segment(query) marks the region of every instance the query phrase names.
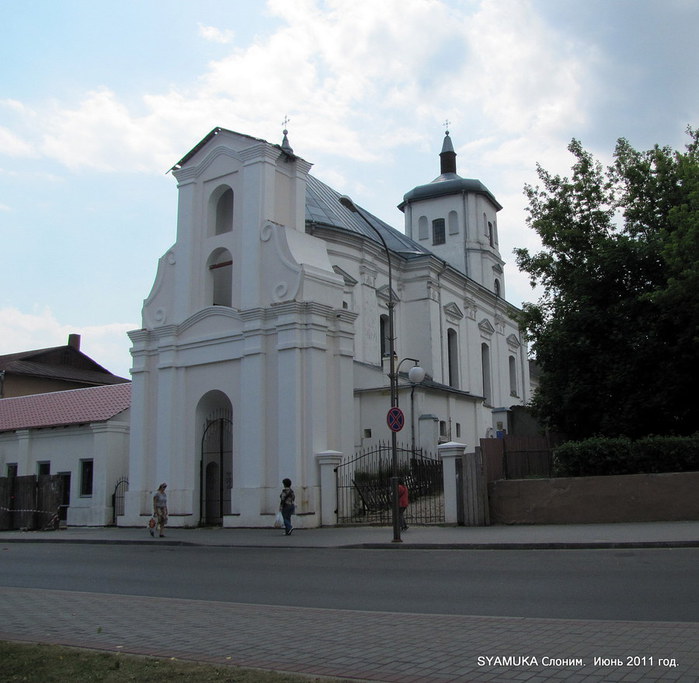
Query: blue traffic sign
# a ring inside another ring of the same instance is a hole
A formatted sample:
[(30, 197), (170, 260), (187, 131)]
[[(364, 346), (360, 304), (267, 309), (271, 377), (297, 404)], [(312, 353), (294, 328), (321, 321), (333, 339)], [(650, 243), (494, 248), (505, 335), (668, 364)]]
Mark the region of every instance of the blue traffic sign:
[(391, 407), (387, 414), (387, 423), (390, 430), (394, 432), (397, 432), (403, 429), (405, 422), (405, 417), (403, 411), (398, 407)]

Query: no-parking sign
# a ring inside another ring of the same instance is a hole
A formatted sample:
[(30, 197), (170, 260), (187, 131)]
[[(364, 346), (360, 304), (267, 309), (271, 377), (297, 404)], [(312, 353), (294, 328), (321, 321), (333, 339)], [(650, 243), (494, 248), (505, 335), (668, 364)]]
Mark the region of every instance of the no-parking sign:
[(387, 423), (390, 430), (394, 432), (398, 432), (403, 429), (405, 422), (405, 417), (403, 411), (398, 407), (391, 407), (387, 414)]

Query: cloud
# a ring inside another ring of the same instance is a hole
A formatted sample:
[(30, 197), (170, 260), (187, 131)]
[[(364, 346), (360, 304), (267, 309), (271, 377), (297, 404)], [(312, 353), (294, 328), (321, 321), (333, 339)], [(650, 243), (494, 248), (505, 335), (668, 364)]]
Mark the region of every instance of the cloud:
[(59, 321), (48, 307), (38, 308), (28, 313), (13, 307), (0, 308), (0, 355), (63, 345), (67, 344), (69, 335), (75, 333), (81, 335), (81, 351), (111, 372), (120, 376), (129, 377), (130, 357), (129, 351), (130, 341), (126, 333), (140, 326), (135, 323), (113, 323), (102, 325), (76, 325)]
[[(122, 94), (109, 86), (83, 93), (80, 100), (24, 103), (8, 99), (0, 103), (17, 121), (0, 129), (0, 154), (42, 154), (69, 168), (113, 172), (163, 173), (216, 125), (280, 142), (283, 116), (291, 116), (290, 139), (295, 152), (318, 165), (316, 173), (332, 182), (335, 177), (360, 202), (371, 198), (375, 212), (389, 221), (403, 191), (404, 166), (432, 154), (442, 121), (449, 118), (462, 174), (482, 179), (506, 207), (499, 220), (502, 257), (512, 263), (512, 246), (532, 243), (532, 233), (524, 228), (522, 185), (536, 180), (535, 163), (564, 174), (570, 166), (566, 146), (573, 136), (609, 147), (626, 129), (610, 134), (606, 117), (613, 115), (629, 128), (638, 121), (682, 116), (681, 107), (661, 107), (666, 100), (627, 78), (630, 73), (653, 75), (653, 81), (681, 93), (688, 107), (699, 90), (691, 79), (658, 79), (645, 59), (640, 36), (623, 21), (606, 21), (601, 32), (598, 10), (622, 14), (612, 3), (572, 4), (511, 0), (354, 0), (268, 0), (269, 31), (236, 37), (236, 45), (226, 46), (232, 32), (215, 23), (199, 24), (199, 37), (220, 43), (219, 58), (199, 66), (199, 74), (158, 91)], [(669, 18), (664, 34), (671, 36), (692, 3), (677, 2), (653, 11)], [(671, 39), (652, 42), (653, 62), (663, 56), (673, 64)], [(694, 44), (687, 40), (682, 46), (682, 61), (690, 65), (689, 52)], [(638, 98), (655, 103), (655, 108), (637, 105)]]
[(227, 44), (232, 42), (234, 38), (234, 33), (231, 29), (223, 30), (213, 26), (205, 26), (200, 23), (198, 26), (198, 33), (203, 39), (208, 41), (223, 44)]
[[(282, 24), (273, 32), (208, 64), (198, 80), (158, 93), (144, 93), (134, 102), (106, 87), (89, 92), (77, 103), (54, 102), (42, 112), (43, 139), (31, 143), (12, 130), (0, 128), (0, 139), (7, 138), (7, 149), (26, 154), (36, 150), (72, 169), (163, 172), (198, 138), (217, 124), (269, 139), (280, 137), (282, 116), (291, 114), (294, 149), (305, 157), (326, 152), (371, 164), (405, 143), (422, 145), (428, 125), (435, 127), (447, 117), (476, 140), (481, 136), (508, 142), (521, 137), (530, 143), (514, 145), (531, 162), (531, 150), (541, 150), (542, 141), (585, 124), (585, 92), (594, 51), (557, 32), (535, 13), (530, 2), (485, 0), (471, 5), (453, 5), (435, 0), (357, 0), (351, 4), (343, 0), (305, 0), (293, 3), (270, 0), (267, 11)], [(207, 40), (230, 41), (232, 33), (218, 27), (199, 24), (199, 34)]]
[(100, 171), (113, 171), (128, 168), (132, 170), (153, 170), (147, 154), (144, 159), (144, 150), (149, 149), (151, 142), (146, 118), (134, 116), (124, 103), (120, 102), (115, 93), (106, 88), (88, 93), (76, 108), (66, 109), (58, 105), (46, 113), (47, 123), (41, 145), (42, 152), (48, 157), (55, 159), (71, 169), (88, 168)]
[[(288, 112), (293, 119), (293, 145), (303, 157), (326, 152), (369, 163), (382, 159), (396, 147), (423, 142), (427, 126), (437, 126), (446, 116), (462, 129), (469, 129), (472, 141), (483, 135), (499, 140), (523, 137), (531, 144), (517, 147), (526, 155), (550, 135), (582, 124), (585, 114), (583, 91), (588, 79), (582, 56), (589, 57), (589, 50), (558, 34), (539, 18), (529, 2), (484, 0), (472, 5), (453, 5), (435, 0), (355, 0), (307, 0), (292, 3), (270, 0), (267, 12), (282, 22), (275, 31), (208, 64), (197, 80), (161, 93), (143, 93), (135, 101), (106, 87), (85, 93), (78, 103), (56, 101), (34, 107), (13, 101), (11, 106), (33, 120), (42, 119), (41, 133), (29, 132), (23, 137), (14, 130), (0, 128), (0, 149), (16, 154), (41, 153), (74, 170), (163, 172), (198, 138), (192, 140), (192, 130), (202, 135), (218, 124), (270, 139), (280, 137), (282, 117)], [(199, 36), (225, 44), (232, 39), (232, 33), (219, 27), (199, 24)]]
[(24, 140), (19, 136), (7, 128), (0, 126), (0, 148), (3, 154), (11, 157), (34, 158), (40, 156), (38, 152), (31, 143)]

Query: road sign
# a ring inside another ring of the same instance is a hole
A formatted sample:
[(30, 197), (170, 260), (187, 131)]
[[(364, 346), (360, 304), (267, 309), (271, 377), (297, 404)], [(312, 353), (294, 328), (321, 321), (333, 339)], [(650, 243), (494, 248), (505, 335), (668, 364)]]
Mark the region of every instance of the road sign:
[(397, 432), (403, 429), (405, 422), (405, 417), (403, 411), (398, 407), (391, 407), (387, 414), (387, 423), (391, 431)]

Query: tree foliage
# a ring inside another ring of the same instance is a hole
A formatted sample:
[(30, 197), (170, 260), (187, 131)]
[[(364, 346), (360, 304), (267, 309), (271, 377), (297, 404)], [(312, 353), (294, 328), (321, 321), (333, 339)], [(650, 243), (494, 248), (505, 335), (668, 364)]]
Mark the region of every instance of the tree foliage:
[(539, 234), (543, 249), (533, 255), (526, 249), (516, 249), (517, 263), (544, 292), (536, 304), (525, 304), (519, 318), (540, 368), (540, 384), (532, 406), (544, 424), (577, 440), (595, 435), (639, 437), (650, 434), (691, 434), (699, 429), (699, 410), (696, 382), (699, 370), (699, 131), (689, 128), (689, 142), (683, 152), (660, 146), (639, 153), (623, 138), (617, 142), (612, 166), (605, 168), (574, 139), (568, 148), (574, 157), (571, 178), (552, 175), (538, 165), (539, 186), (524, 186), (529, 202), (527, 224)]

